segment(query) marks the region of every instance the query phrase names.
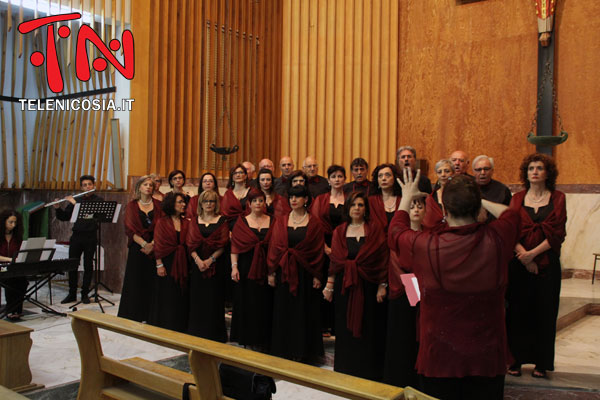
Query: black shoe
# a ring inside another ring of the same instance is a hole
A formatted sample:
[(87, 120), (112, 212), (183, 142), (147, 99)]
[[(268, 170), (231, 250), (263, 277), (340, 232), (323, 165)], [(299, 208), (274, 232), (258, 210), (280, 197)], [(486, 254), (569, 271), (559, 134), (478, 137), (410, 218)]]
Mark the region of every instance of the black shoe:
[(82, 294), (81, 299), (82, 303), (85, 304), (89, 304), (90, 302), (90, 300), (87, 294), (86, 295)]
[(76, 301), (76, 294), (69, 293), (67, 297), (64, 298), (61, 302), (61, 304), (64, 304), (74, 302)]

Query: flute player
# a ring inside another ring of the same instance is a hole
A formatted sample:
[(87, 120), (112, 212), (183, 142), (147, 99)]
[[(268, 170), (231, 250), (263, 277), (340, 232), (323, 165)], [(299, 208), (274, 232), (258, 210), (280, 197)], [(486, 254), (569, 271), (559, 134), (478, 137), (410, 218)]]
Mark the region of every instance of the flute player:
[[(84, 271), (81, 292), (81, 299), (84, 304), (88, 304), (90, 301), (88, 295), (93, 273), (93, 256), (96, 250), (97, 242), (96, 232), (97, 230), (97, 224), (95, 220), (79, 220), (73, 225), (71, 238), (69, 244), (69, 258), (73, 258), (80, 259), (82, 252), (84, 256)], [(72, 215), (74, 207), (77, 202), (103, 201), (101, 197), (92, 192), (76, 198), (70, 195), (63, 198), (69, 203), (65, 209), (60, 208), (62, 203), (54, 204), (56, 211), (56, 217), (62, 221), (69, 221)], [(75, 270), (69, 272), (69, 294), (60, 302), (63, 304), (75, 302), (78, 283), (78, 272)], [(95, 178), (90, 175), (83, 175), (79, 179), (81, 190), (85, 192), (95, 189)]]

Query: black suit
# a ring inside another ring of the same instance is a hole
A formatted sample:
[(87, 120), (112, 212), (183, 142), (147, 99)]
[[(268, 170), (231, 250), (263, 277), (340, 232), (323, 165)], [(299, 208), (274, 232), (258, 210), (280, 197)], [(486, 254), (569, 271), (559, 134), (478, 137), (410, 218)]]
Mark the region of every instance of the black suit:
[[(80, 259), (82, 252), (84, 257), (84, 271), (81, 291), (85, 296), (88, 293), (93, 275), (93, 256), (96, 251), (97, 241), (97, 223), (93, 220), (79, 220), (74, 223), (72, 230), (73, 232), (70, 239), (69, 248), (69, 258), (75, 258)], [(74, 205), (70, 203), (65, 209), (56, 209), (56, 215), (59, 220), (64, 221), (69, 221), (72, 215), (74, 209)], [(69, 272), (69, 294), (76, 295), (78, 280), (78, 274), (76, 270)], [(103, 201), (103, 199), (95, 194), (77, 198), (76, 202), (80, 203), (84, 202)]]

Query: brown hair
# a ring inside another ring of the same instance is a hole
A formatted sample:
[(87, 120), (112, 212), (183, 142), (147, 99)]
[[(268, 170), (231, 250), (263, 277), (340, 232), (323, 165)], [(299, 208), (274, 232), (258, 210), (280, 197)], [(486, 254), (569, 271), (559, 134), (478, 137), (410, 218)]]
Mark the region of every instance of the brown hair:
[(481, 193), (479, 187), (472, 178), (463, 175), (459, 175), (448, 181), (444, 188), (442, 195), (442, 202), (446, 211), (455, 217), (464, 217), (468, 216), (476, 219), (479, 213), (481, 206)]
[(528, 168), (530, 163), (538, 161), (543, 163), (546, 171), (546, 180), (545, 185), (548, 190), (553, 191), (555, 190), (556, 180), (559, 173), (556, 164), (555, 160), (550, 156), (544, 154), (538, 153), (534, 153), (525, 157), (522, 162), (520, 166), (520, 177), (521, 181), (526, 188), (526, 189), (530, 189), (530, 183), (527, 176)]
[(365, 209), (364, 220), (369, 223), (370, 212), (368, 199), (366, 193), (362, 191), (352, 191), (348, 196), (344, 204), (343, 213), (343, 217), (347, 220), (345, 221), (351, 222), (350, 211), (352, 204), (356, 199), (361, 198), (365, 205)]

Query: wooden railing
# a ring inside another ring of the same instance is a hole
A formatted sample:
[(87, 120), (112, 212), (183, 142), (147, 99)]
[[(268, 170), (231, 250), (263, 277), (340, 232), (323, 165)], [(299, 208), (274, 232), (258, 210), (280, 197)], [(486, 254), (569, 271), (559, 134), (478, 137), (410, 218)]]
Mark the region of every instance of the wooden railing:
[[(96, 312), (81, 310), (71, 314), (73, 330), (80, 350), (82, 369), (78, 399), (138, 399), (159, 398), (174, 399), (181, 398), (184, 384), (190, 382), (189, 399), (226, 399), (222, 392), (218, 366), (223, 363), (332, 394), (353, 399), (404, 399), (406, 393), (400, 388), (363, 379), (216, 342)], [(184, 352), (189, 354), (191, 374), (177, 370), (140, 358), (117, 360), (104, 355), (98, 333), (98, 328), (104, 329)], [(407, 392), (415, 393), (408, 388)], [(406, 398), (420, 398), (411, 396)]]

